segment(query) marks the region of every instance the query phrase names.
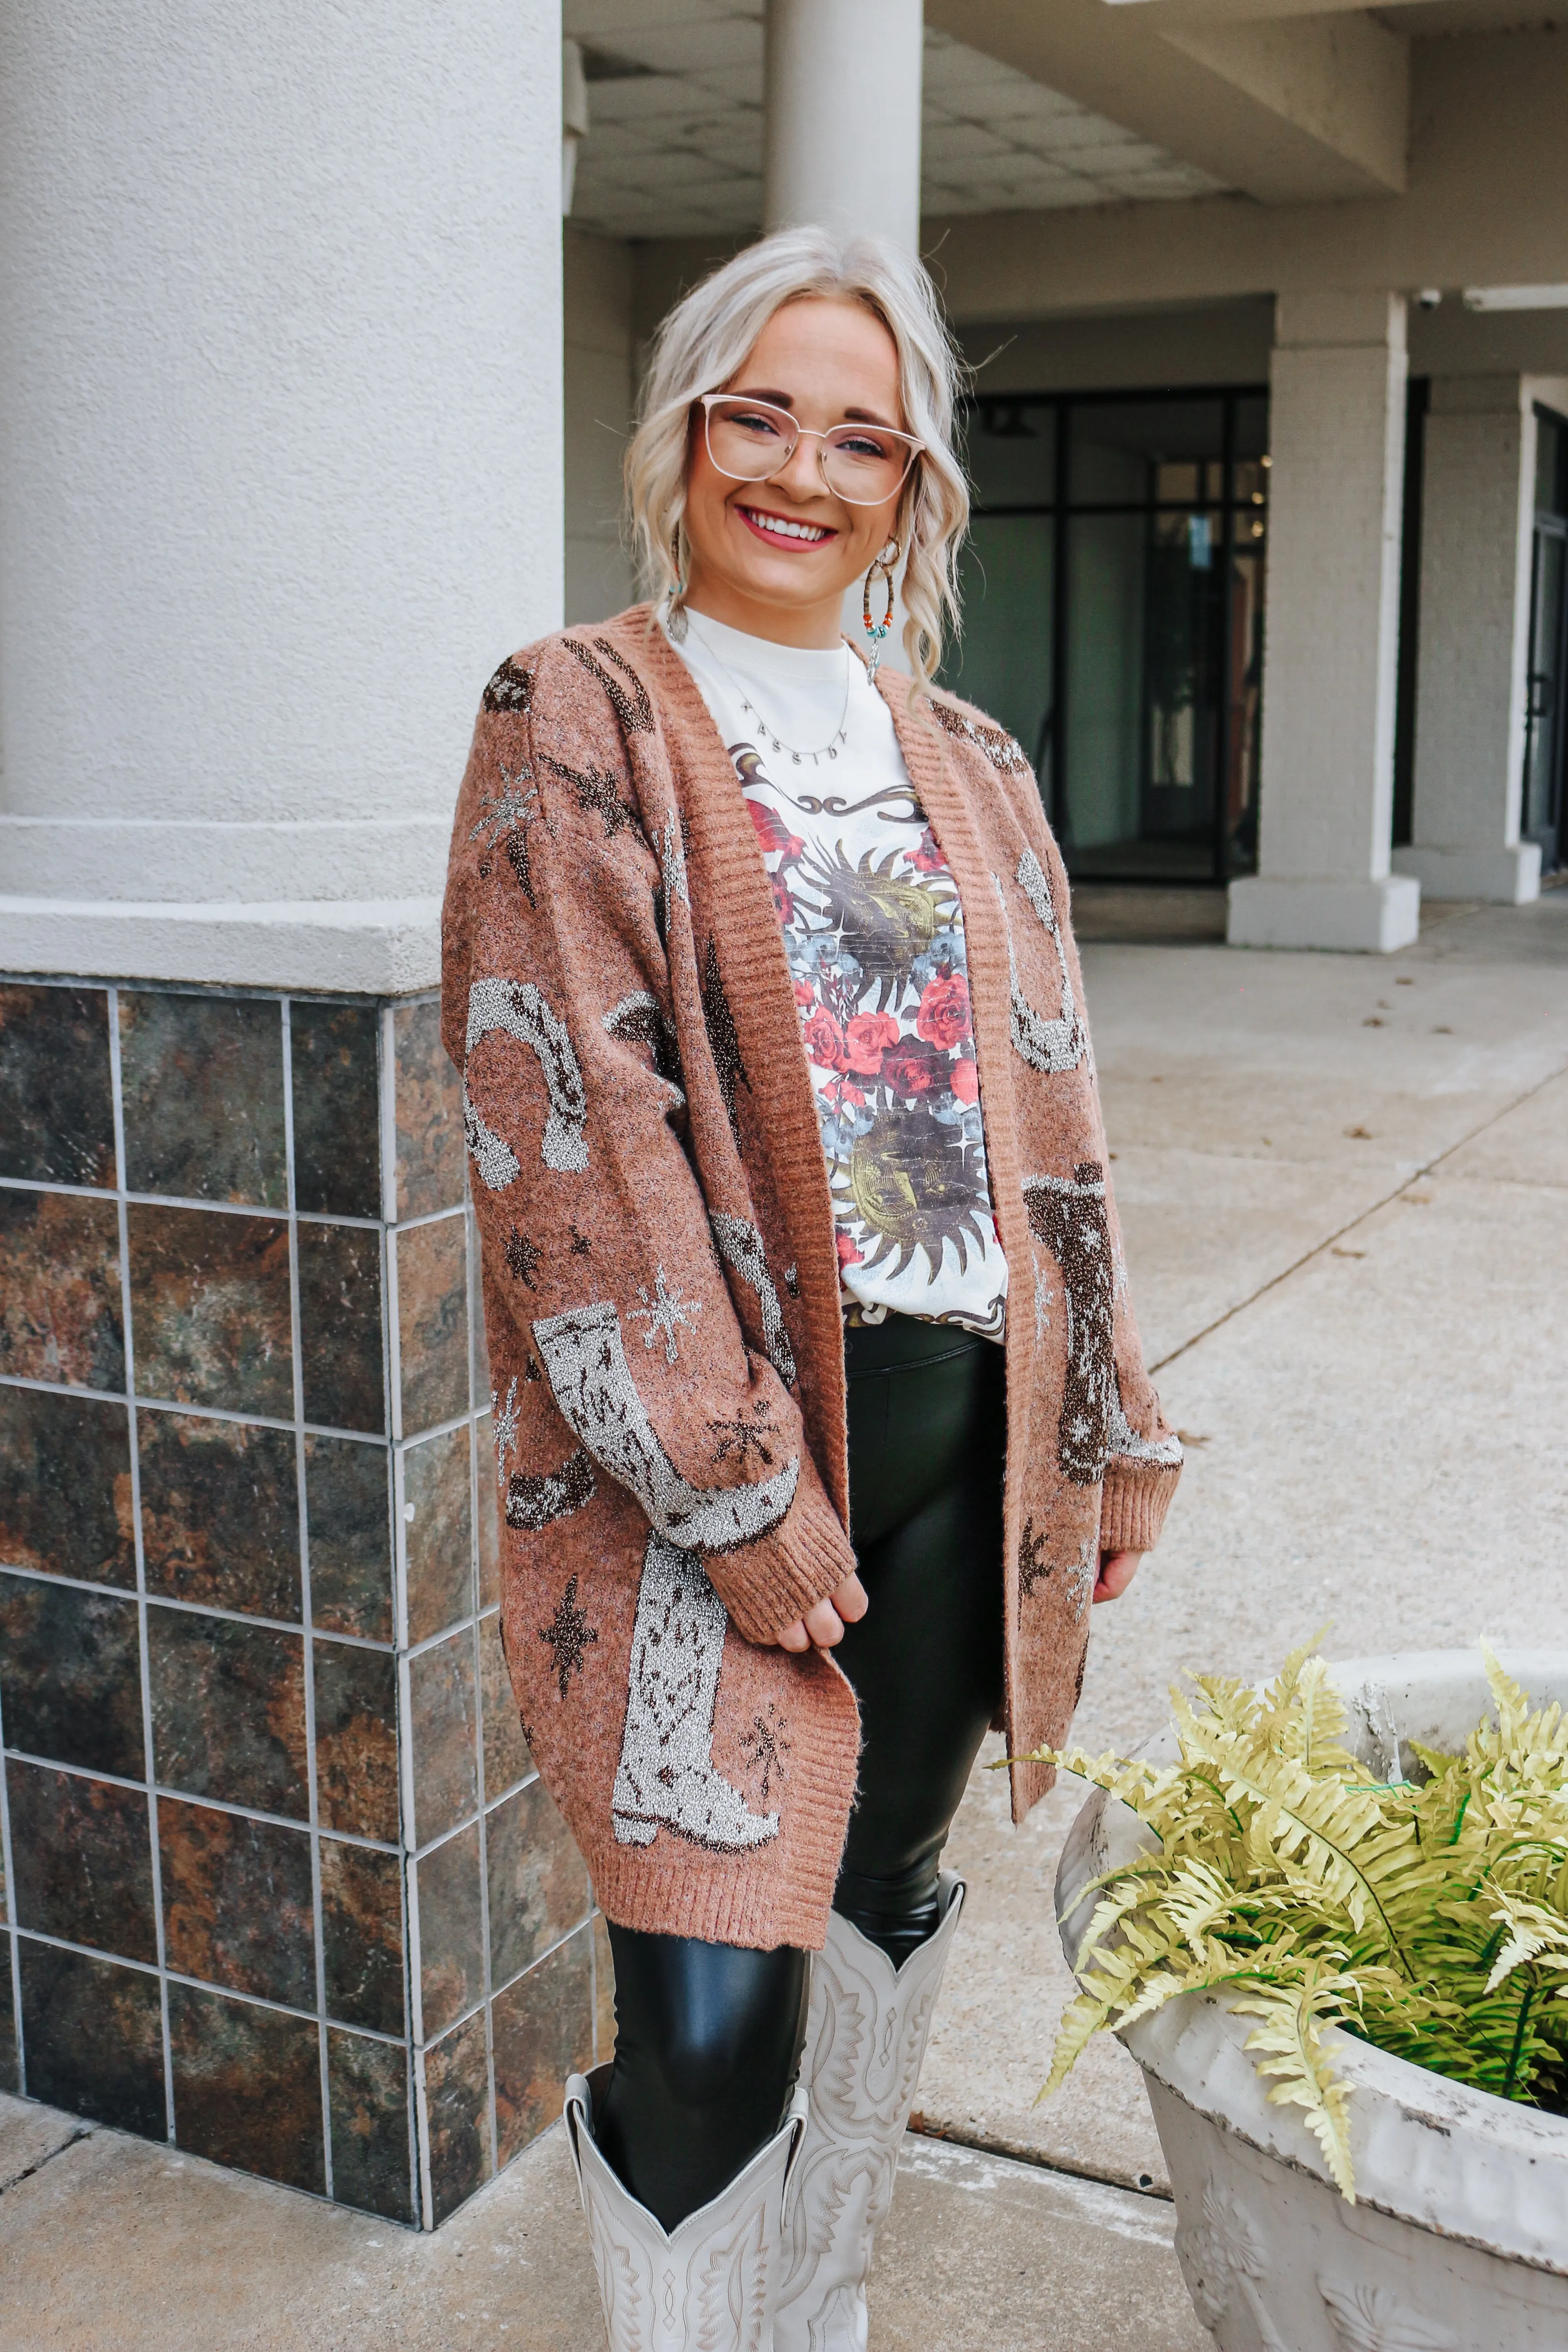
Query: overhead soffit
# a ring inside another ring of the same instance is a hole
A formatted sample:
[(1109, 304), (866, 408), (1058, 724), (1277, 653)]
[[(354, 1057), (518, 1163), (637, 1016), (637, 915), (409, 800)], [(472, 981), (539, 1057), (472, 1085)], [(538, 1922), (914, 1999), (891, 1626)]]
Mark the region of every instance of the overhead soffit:
[[(578, 152), (573, 225), (619, 236), (667, 237), (752, 231), (761, 226), (763, 208), (763, 0), (564, 0), (563, 27), (587, 52), (590, 129)], [(925, 37), (921, 210), (946, 216), (1181, 200), (1220, 193), (1223, 182), (1026, 75), (933, 28)]]

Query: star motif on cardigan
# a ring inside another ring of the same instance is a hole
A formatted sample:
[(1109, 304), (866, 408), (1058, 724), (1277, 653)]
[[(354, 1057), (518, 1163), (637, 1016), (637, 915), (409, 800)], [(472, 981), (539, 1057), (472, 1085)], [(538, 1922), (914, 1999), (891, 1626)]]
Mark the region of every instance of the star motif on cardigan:
[(551, 1647), (562, 1702), (566, 1700), (571, 1675), (582, 1672), (585, 1649), (599, 1640), (598, 1630), (590, 1625), (585, 1613), (577, 1601), (578, 1577), (574, 1573), (570, 1579), (550, 1625), (540, 1630), (540, 1638)]
[(489, 712), (528, 713), (531, 706), (532, 673), (518, 666), (510, 656), (496, 671), (483, 691), (483, 708)]
[(504, 789), (499, 795), (481, 799), (479, 821), (470, 829), (469, 841), (484, 834), (487, 862), (480, 871), (489, 874), (488, 859), (500, 841), (529, 904), (535, 905), (529, 862), (528, 828), (538, 817), (538, 783), (530, 783), (526, 793), (520, 792), (519, 786), (532, 774), (525, 763), (513, 772), (500, 762), (500, 772)]
[(647, 1320), (649, 1328), (643, 1334), (645, 1348), (651, 1349), (659, 1336), (664, 1337), (668, 1364), (674, 1365), (678, 1360), (678, 1334), (683, 1326), (692, 1323), (701, 1311), (701, 1302), (685, 1300), (678, 1291), (668, 1288), (661, 1264), (657, 1268), (655, 1287), (652, 1296), (646, 1286), (638, 1285), (638, 1295), (644, 1305), (631, 1311), (631, 1320)]
[(718, 1440), (714, 1461), (721, 1464), (733, 1456), (743, 1469), (753, 1454), (768, 1468), (774, 1459), (766, 1440), (777, 1436), (770, 1405), (765, 1398), (753, 1400), (750, 1417), (710, 1420), (708, 1429)]
[(767, 1804), (775, 1778), (782, 1782), (786, 1776), (784, 1759), (791, 1750), (784, 1726), (776, 1717), (773, 1702), (769, 1701), (765, 1716), (759, 1711), (740, 1741), (741, 1752), (749, 1768), (759, 1776), (760, 1802)]
[(520, 1418), (516, 1399), (518, 1383), (515, 1374), (510, 1381), (505, 1402), (498, 1408), (498, 1391), (490, 1391), (490, 1407), (493, 1419), (492, 1435), (497, 1465), (498, 1486), (505, 1486), (505, 1466), (508, 1456), (515, 1453)]
[(1019, 1544), (1018, 1565), (1020, 1590), (1023, 1597), (1029, 1597), (1038, 1584), (1044, 1581), (1051, 1573), (1051, 1564), (1045, 1557), (1046, 1547), (1044, 1532), (1036, 1530), (1033, 1516), (1026, 1517)]
[(510, 1272), (528, 1288), (534, 1288), (533, 1276), (542, 1260), (543, 1253), (525, 1234), (513, 1227), (504, 1246), (505, 1261)]
[(585, 1256), (591, 1254), (592, 1245), (589, 1240), (579, 1232), (576, 1224), (574, 1221), (570, 1226), (571, 1238), (570, 1246), (571, 1255), (574, 1256)]
[(605, 822), (606, 840), (614, 837), (621, 829), (635, 829), (637, 822), (635, 809), (620, 795), (615, 772), (589, 767), (585, 772), (576, 772), (545, 754), (545, 762), (555, 773), (573, 785), (580, 810), (584, 814), (597, 813)]

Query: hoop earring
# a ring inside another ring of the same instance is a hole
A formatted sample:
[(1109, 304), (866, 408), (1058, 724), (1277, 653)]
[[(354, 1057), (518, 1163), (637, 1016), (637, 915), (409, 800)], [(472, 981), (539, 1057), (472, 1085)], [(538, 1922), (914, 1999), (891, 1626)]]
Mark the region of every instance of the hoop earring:
[[(895, 604), (893, 572), (901, 552), (898, 540), (890, 539), (868, 569), (863, 587), (863, 627), (872, 642), (868, 666), (868, 680), (875, 681), (883, 643), (890, 631)], [(879, 573), (886, 583), (886, 608), (880, 624), (874, 624), (871, 615), (872, 580)]]

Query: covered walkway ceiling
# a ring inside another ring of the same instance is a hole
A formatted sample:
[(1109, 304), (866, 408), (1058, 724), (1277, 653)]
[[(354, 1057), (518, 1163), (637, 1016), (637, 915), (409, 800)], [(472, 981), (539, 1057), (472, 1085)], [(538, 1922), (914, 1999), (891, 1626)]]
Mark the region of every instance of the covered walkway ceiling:
[[(1373, 10), (1327, 0), (928, 0), (921, 208), (931, 217), (1162, 204), (1230, 192), (1270, 205), (1397, 194), (1406, 185), (1411, 44), (1461, 33), (1568, 26), (1568, 0), (1394, 0)], [(573, 220), (622, 238), (741, 236), (762, 225), (763, 0), (564, 0), (563, 26), (587, 51), (591, 129), (580, 150)]]

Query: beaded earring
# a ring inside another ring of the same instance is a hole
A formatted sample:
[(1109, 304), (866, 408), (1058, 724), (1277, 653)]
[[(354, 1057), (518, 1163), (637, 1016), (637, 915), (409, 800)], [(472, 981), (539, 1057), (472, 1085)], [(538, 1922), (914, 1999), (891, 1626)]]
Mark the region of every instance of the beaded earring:
[[(869, 567), (865, 577), (863, 594), (863, 627), (872, 642), (868, 667), (868, 679), (875, 681), (883, 642), (889, 635), (892, 624), (895, 599), (893, 572), (901, 551), (895, 537), (889, 540)], [(874, 624), (871, 615), (871, 595), (873, 580), (879, 572), (886, 583), (886, 607), (881, 623)]]

